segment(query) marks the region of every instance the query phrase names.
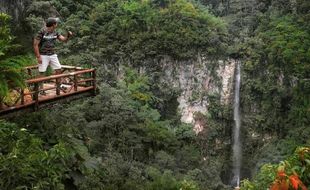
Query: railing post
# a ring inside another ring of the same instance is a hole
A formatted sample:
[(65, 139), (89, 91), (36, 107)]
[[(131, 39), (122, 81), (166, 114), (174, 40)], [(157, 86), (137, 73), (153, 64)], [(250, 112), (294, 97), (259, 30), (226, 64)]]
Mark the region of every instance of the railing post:
[(75, 73), (74, 78), (74, 91), (77, 91), (78, 89), (78, 77)]
[(62, 78), (56, 78), (56, 95), (60, 95), (60, 84), (61, 80), (60, 79)]
[(31, 68), (27, 68), (28, 74), (30, 76), (32, 76), (32, 73)]
[(34, 98), (35, 102), (34, 107), (35, 110), (38, 110), (39, 106), (39, 83), (35, 83), (34, 86), (34, 92), (35, 90), (34, 94)]
[(96, 95), (96, 70), (93, 70), (92, 75), (93, 81), (92, 82), (93, 90), (93, 94)]
[(21, 88), (21, 95), (20, 93), (21, 97), (21, 105), (24, 105), (24, 90), (25, 89)]

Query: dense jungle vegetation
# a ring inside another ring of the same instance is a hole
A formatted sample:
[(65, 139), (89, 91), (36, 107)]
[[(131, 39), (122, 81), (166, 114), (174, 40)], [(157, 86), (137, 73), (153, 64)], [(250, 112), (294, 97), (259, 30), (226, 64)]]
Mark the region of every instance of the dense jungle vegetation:
[[(310, 43), (310, 2), (306, 0), (224, 0), (220, 1), (212, 0), (75, 0), (26, 0), (19, 25), (9, 14), (0, 13), (0, 101), (6, 101), (11, 87), (16, 86), (25, 87), (22, 66), (34, 64), (31, 41), (33, 36), (44, 24), (44, 20), (52, 15), (62, 18), (59, 28), (65, 35), (67, 30), (73, 31), (74, 36), (67, 44), (57, 44), (57, 51), (63, 64), (97, 68), (98, 75), (98, 94), (92, 97), (76, 100), (66, 104), (56, 104), (49, 108), (0, 120), (0, 189), (9, 190), (17, 189), (120, 190), (217, 190), (232, 189), (229, 182), (231, 163), (231, 129), (233, 125), (232, 105), (222, 105), (218, 95), (209, 96), (208, 114), (195, 114), (206, 126), (201, 133), (195, 135), (192, 125), (181, 123), (177, 99), (181, 89), (159, 82), (163, 75), (159, 63), (162, 58), (169, 57), (175, 60), (196, 60), (200, 56), (213, 60), (237, 59), (241, 61), (242, 75), (241, 100), (243, 149), (242, 190), (264, 190), (309, 189), (310, 185)], [(146, 72), (139, 72), (139, 68), (146, 68)]]

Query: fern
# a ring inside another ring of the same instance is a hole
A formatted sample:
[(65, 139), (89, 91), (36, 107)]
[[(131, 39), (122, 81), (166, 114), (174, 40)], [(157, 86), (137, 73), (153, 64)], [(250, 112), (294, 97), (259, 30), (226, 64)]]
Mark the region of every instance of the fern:
[(9, 88), (17, 87), (21, 87), (21, 88), (25, 87), (23, 71), (24, 66), (25, 66), (32, 62), (32, 58), (29, 56), (16, 56), (4, 60), (0, 60), (0, 97), (3, 96), (7, 95)]
[(13, 57), (8, 54), (8, 52), (13, 52), (13, 51), (17, 46), (18, 45), (12, 43), (13, 38), (10, 34), (10, 30), (8, 22), (9, 22), (10, 17), (4, 13), (0, 13), (0, 49), (0, 99), (3, 99), (3, 97), (7, 96), (10, 88), (17, 87), (23, 88), (25, 86), (23, 78), (22, 71), (23, 67), (28, 63), (31, 62), (31, 58), (28, 56), (13, 56)]

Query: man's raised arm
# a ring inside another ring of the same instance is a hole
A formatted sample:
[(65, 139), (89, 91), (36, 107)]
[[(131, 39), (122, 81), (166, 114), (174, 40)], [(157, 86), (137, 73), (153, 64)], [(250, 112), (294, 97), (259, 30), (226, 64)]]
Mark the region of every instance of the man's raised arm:
[(66, 37), (61, 35), (60, 34), (58, 38), (60, 41), (67, 42), (72, 35), (72, 32), (70, 31), (69, 30)]

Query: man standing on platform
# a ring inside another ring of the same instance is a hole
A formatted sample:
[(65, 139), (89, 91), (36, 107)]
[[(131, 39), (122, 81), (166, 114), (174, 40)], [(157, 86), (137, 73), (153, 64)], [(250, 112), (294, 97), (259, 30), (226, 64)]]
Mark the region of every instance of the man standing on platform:
[(39, 71), (41, 76), (43, 76), (46, 71), (48, 66), (50, 65), (53, 70), (55, 70), (55, 74), (60, 74), (61, 72), (61, 65), (55, 52), (55, 44), (57, 39), (63, 42), (67, 42), (72, 35), (72, 31), (68, 31), (67, 35), (66, 37), (57, 32), (56, 30), (59, 20), (58, 18), (48, 18), (46, 22), (46, 27), (42, 28), (37, 34), (34, 39), (33, 45), (34, 51), (37, 61), (39, 65)]

